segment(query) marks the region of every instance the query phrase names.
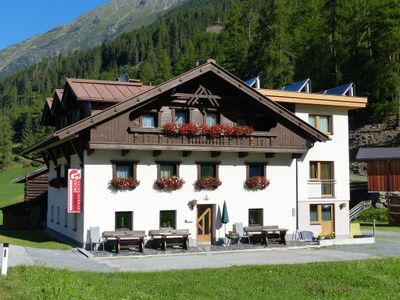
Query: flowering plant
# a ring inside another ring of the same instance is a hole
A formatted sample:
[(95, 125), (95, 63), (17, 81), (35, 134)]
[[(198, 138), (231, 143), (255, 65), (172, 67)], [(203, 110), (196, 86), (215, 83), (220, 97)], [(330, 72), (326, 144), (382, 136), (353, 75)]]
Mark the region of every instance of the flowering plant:
[(56, 178), (58, 177), (51, 179), (49, 182), (49, 184), (50, 186), (55, 188), (66, 187), (68, 186), (68, 183), (67, 178)]
[(166, 123), (163, 127), (163, 134), (171, 136), (182, 135), (191, 136), (200, 135), (204, 135), (210, 138), (216, 138), (222, 136), (235, 137), (239, 137), (248, 136), (252, 134), (254, 130), (251, 126), (230, 126), (217, 124), (212, 126), (209, 126), (205, 124), (195, 125), (197, 124), (187, 123), (177, 125), (170, 123)]
[(163, 133), (167, 135), (171, 135), (172, 136), (177, 134), (178, 126), (174, 124), (170, 123), (166, 123), (165, 125), (164, 123), (162, 130), (163, 128)]
[(176, 176), (171, 176), (169, 177), (164, 177), (158, 178), (155, 182), (155, 186), (162, 190), (176, 190), (181, 188), (185, 182), (184, 180)]
[(250, 177), (246, 179), (245, 184), (247, 188), (255, 190), (261, 190), (266, 188), (270, 183), (270, 181), (264, 176), (253, 176), (255, 177)]
[(178, 133), (182, 135), (191, 136), (192, 136), (196, 135), (198, 131), (198, 127), (194, 124), (188, 123), (184, 123), (186, 124), (180, 124), (178, 127)]
[(218, 177), (206, 176), (204, 177), (202, 177), (195, 182), (195, 187), (198, 189), (203, 190), (201, 189), (213, 190), (217, 189), (222, 183)]
[(136, 179), (131, 177), (120, 177), (118, 178), (114, 178), (109, 182), (110, 186), (117, 190), (132, 190), (136, 188), (139, 184), (141, 182)]

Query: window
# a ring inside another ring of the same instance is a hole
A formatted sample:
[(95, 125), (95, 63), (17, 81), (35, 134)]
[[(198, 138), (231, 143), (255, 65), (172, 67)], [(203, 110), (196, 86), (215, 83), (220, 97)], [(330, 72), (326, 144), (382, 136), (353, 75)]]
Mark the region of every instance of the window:
[(310, 176), (311, 184), (315, 184), (319, 183), (321, 186), (321, 197), (334, 197), (334, 185), (335, 187), (333, 162), (325, 161), (310, 161)]
[(311, 204), (310, 207), (310, 223), (313, 224), (321, 224), (321, 222), (332, 222), (333, 220), (333, 205), (331, 204)]
[(73, 214), (73, 231), (77, 231), (78, 219), (78, 214), (74, 213), (76, 214)]
[(64, 227), (67, 228), (68, 226), (68, 213), (67, 209), (65, 209), (64, 218)]
[(157, 164), (157, 178), (165, 177), (178, 176), (179, 176), (179, 166), (180, 162), (172, 162), (166, 161), (168, 162), (163, 161), (163, 162), (158, 161)]
[(218, 163), (200, 162), (202, 163), (197, 163), (198, 165), (198, 177), (199, 179), (203, 177), (218, 177)]
[(218, 117), (217, 113), (209, 112), (207, 112), (205, 117), (205, 121), (206, 125), (211, 126), (218, 124)]
[(266, 164), (264, 163), (248, 163), (246, 164), (247, 170), (247, 178), (259, 176), (266, 176)]
[(332, 134), (332, 116), (324, 115), (309, 115), (309, 124), (324, 133), (328, 134)]
[(310, 179), (315, 180), (330, 180), (334, 179), (333, 168), (333, 162), (329, 161), (311, 161), (310, 164)]
[(187, 111), (180, 110), (176, 110), (175, 113), (175, 124), (180, 124), (189, 123), (189, 120)]
[(145, 128), (153, 128), (157, 127), (157, 119), (156, 114), (149, 113), (147, 114), (143, 114), (141, 118), (142, 122), (142, 127)]
[(160, 211), (160, 228), (171, 228), (176, 229), (176, 211), (174, 210), (166, 210), (164, 211)]
[(53, 222), (54, 220), (54, 205), (51, 205), (51, 217), (50, 221)]
[(132, 212), (116, 212), (115, 215), (115, 230), (132, 230)]
[(248, 221), (249, 226), (263, 226), (263, 209), (249, 209), (249, 223)]
[(136, 168), (138, 161), (122, 161), (120, 162), (116, 161), (112, 161), (113, 171), (113, 178), (124, 178), (129, 177), (136, 178)]
[(57, 207), (57, 222), (55, 223), (60, 224), (60, 207)]

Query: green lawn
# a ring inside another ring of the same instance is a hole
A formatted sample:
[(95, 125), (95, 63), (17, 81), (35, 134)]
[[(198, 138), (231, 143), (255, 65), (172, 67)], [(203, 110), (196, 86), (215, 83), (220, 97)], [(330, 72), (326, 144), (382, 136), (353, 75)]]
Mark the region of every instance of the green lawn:
[[(400, 232), (400, 227), (390, 226), (386, 224), (376, 224), (376, 225), (375, 229), (378, 231), (382, 230), (383, 231), (389, 231)], [(361, 223), (361, 229), (373, 230), (373, 225), (371, 224), (365, 223)]]
[(72, 248), (68, 245), (57, 241), (55, 239), (48, 235), (43, 231), (39, 230), (8, 230), (0, 229), (0, 243), (4, 243), (4, 242), (12, 244), (21, 246), (38, 248), (59, 249), (64, 250)]
[(0, 299), (7, 299), (148, 299), (300, 299), (311, 298), (318, 299), (335, 298), (364, 299), (397, 299), (400, 292), (399, 278), (400, 258), (389, 258), (385, 259), (289, 265), (251, 266), (214, 269), (174, 271), (153, 273), (99, 273), (79, 272), (51, 269), (43, 267), (18, 267), (9, 269), (9, 276), (0, 278)]

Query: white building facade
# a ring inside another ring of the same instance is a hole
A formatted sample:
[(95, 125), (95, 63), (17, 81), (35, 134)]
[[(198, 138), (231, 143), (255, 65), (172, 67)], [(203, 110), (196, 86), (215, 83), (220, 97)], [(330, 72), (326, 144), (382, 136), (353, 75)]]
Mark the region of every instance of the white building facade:
[[(236, 222), (245, 226), (264, 225), (277, 225), (281, 228), (287, 228), (290, 235), (297, 230), (310, 230), (316, 233), (333, 234), (339, 238), (347, 238), (349, 234), (349, 183), (348, 112), (350, 105), (362, 107), (366, 101), (353, 97), (344, 97), (264, 90), (254, 91), (211, 61), (164, 84), (130, 98), (59, 130), (47, 140), (30, 148), (29, 152), (42, 152), (49, 162), (49, 179), (62, 176), (67, 168), (77, 168), (83, 171), (81, 214), (67, 213), (67, 188), (49, 186), (47, 227), (82, 244), (88, 243), (89, 227), (99, 226), (101, 232), (123, 229), (150, 231), (162, 227), (190, 230), (191, 241), (214, 243), (220, 241)], [(164, 125), (181, 119), (190, 124), (208, 123), (234, 127), (243, 124), (251, 125), (255, 131), (243, 137), (220, 136), (216, 138), (175, 136), (165, 137)], [(185, 181), (181, 188), (171, 191), (159, 190), (154, 182), (165, 174), (177, 176)], [(140, 182), (135, 189), (121, 191), (110, 186), (110, 181), (121, 175), (134, 178)], [(218, 178), (222, 184), (215, 189), (197, 189), (194, 183), (205, 174)], [(245, 180), (254, 176), (266, 177), (270, 184), (264, 189), (246, 188)], [(230, 218), (227, 224), (220, 223), (224, 201)], [(61, 152), (54, 149), (69, 144)], [(285, 108), (276, 103), (291, 106)], [(307, 102), (311, 97), (313, 104)]]

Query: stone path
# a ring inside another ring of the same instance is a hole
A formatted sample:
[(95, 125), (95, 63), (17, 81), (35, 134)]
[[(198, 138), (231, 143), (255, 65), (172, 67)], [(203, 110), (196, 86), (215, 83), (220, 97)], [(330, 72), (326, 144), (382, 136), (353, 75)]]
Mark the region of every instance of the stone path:
[(49, 267), (101, 272), (117, 272), (132, 271), (136, 272), (157, 271), (176, 269), (186, 269), (205, 268), (226, 267), (238, 265), (285, 264), (306, 263), (313, 262), (336, 261), (375, 258), (391, 256), (400, 256), (400, 232), (392, 232), (378, 231), (377, 238), (377, 243), (364, 245), (352, 245), (316, 248), (315, 246), (309, 248), (291, 247), (287, 248), (277, 247), (268, 247), (268, 248), (253, 246), (246, 250), (238, 248), (234, 251), (230, 251), (226, 248), (222, 251), (214, 251), (195, 253), (188, 252), (182, 253), (174, 253), (175, 250), (169, 251), (162, 255), (123, 256), (125, 255), (102, 257), (96, 257), (92, 259), (88, 259), (76, 250), (57, 250), (39, 249), (16, 246), (10, 246), (10, 266), (23, 265), (40, 265)]

